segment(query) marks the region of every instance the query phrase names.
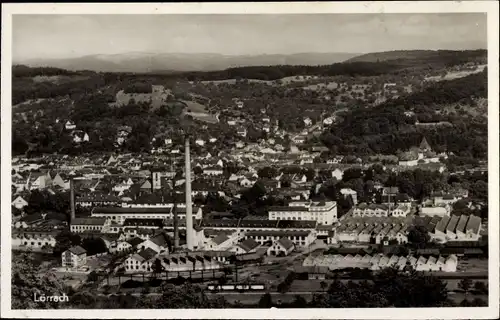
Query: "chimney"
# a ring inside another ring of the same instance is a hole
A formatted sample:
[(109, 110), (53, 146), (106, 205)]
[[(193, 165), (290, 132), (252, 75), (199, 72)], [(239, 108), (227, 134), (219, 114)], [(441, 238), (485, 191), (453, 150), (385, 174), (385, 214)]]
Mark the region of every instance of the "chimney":
[(74, 181), (72, 176), (70, 179), (70, 211), (71, 209), (70, 218), (70, 223), (74, 221), (75, 217), (75, 198), (74, 185)]
[[(178, 250), (179, 248), (179, 235), (178, 222), (177, 203), (177, 195), (175, 191), (176, 190), (171, 190), (171, 192), (173, 196), (173, 206), (172, 211), (173, 215), (173, 219), (174, 239), (174, 252)], [(175, 183), (175, 176), (174, 178), (174, 185)]]
[(189, 139), (190, 138), (186, 137), (185, 142), (185, 182), (186, 204), (186, 236), (187, 246), (188, 250), (193, 250), (193, 227), (192, 206), (191, 183), (191, 175), (190, 152), (190, 148)]

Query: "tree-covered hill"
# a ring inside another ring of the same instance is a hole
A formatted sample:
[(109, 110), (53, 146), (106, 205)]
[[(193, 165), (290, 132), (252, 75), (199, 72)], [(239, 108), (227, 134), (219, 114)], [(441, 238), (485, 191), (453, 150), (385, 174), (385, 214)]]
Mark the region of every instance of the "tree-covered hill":
[(487, 51), (483, 49), (478, 50), (466, 50), (462, 51), (444, 50), (401, 50), (370, 53), (357, 56), (345, 61), (348, 62), (385, 62), (397, 60), (402, 61), (406, 61), (409, 63), (420, 63), (424, 62), (429, 63), (441, 63), (448, 66), (461, 64), (472, 61), (484, 61), (486, 64), (487, 55)]
[[(350, 153), (364, 155), (372, 153), (394, 154), (399, 150), (405, 150), (412, 146), (417, 146), (424, 135), (436, 151), (450, 151), (462, 156), (484, 158), (487, 154), (487, 115), (471, 118), (461, 114), (445, 115), (438, 112), (443, 105), (458, 103), (466, 103), (474, 108), (475, 98), (487, 98), (487, 77), (485, 72), (454, 80), (433, 84), (422, 91), (392, 100), (375, 107), (369, 107), (361, 106), (350, 110), (342, 115), (343, 121), (333, 126), (321, 136), (321, 140), (335, 152), (343, 154)], [(429, 125), (431, 126), (415, 126), (416, 120), (425, 121), (430, 123), (447, 122), (450, 126)], [(414, 115), (408, 116), (408, 111), (413, 111)]]

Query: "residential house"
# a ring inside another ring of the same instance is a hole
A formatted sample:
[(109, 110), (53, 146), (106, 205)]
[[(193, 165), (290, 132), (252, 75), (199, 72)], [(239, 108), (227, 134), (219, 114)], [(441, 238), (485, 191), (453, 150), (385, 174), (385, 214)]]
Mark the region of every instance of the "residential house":
[(68, 120), (65, 124), (65, 129), (68, 130), (75, 130), (76, 128), (76, 126), (74, 122), (70, 120)]
[(325, 118), (323, 121), (323, 124), (328, 126), (333, 124), (334, 120), (333, 117), (327, 117), (329, 118)]
[(338, 180), (339, 181), (341, 181), (343, 177), (344, 172), (343, 171), (342, 169), (338, 168), (337, 168), (332, 171), (332, 178), (334, 178)]
[(151, 272), (153, 264), (157, 257), (158, 252), (153, 249), (149, 247), (145, 249), (131, 255), (124, 261), (125, 269), (127, 273)]
[(260, 245), (260, 244), (251, 238), (248, 238), (232, 247), (230, 251), (233, 252), (238, 255), (243, 254), (253, 253), (257, 251), (257, 249)]
[(214, 176), (218, 176), (223, 174), (223, 168), (218, 166), (214, 166), (212, 167), (208, 167), (203, 169), (203, 174), (205, 175)]
[(35, 228), (12, 229), (12, 247), (18, 249), (30, 249), (34, 251), (42, 250), (46, 248), (51, 248), (55, 247), (56, 243), (55, 238), (59, 231), (52, 228), (46, 228), (39, 227)]
[(217, 236), (213, 238), (209, 239), (204, 247), (204, 250), (213, 251), (226, 251), (230, 249), (240, 240), (240, 236), (236, 233), (230, 234), (224, 232), (222, 233), (221, 233)]
[(151, 249), (156, 252), (163, 253), (167, 253), (171, 251), (171, 247), (172, 245), (170, 237), (164, 232), (160, 232), (142, 243), (137, 247), (141, 250)]
[(340, 191), (340, 192), (344, 198), (351, 197), (353, 201), (353, 204), (356, 205), (357, 203), (357, 192), (349, 188), (342, 188)]
[(87, 262), (87, 251), (80, 246), (74, 246), (63, 252), (61, 256), (62, 262), (62, 267), (69, 269), (77, 269), (81, 268), (85, 266)]
[(246, 137), (247, 135), (247, 129), (243, 127), (241, 127), (237, 130), (237, 134), (242, 137)]
[(287, 256), (294, 250), (295, 246), (295, 245), (292, 241), (287, 238), (284, 237), (274, 242), (271, 247), (267, 250), (267, 255), (278, 256)]
[(12, 206), (20, 210), (21, 210), (26, 206), (29, 204), (20, 194), (19, 196), (15, 197), (15, 199), (11, 202)]

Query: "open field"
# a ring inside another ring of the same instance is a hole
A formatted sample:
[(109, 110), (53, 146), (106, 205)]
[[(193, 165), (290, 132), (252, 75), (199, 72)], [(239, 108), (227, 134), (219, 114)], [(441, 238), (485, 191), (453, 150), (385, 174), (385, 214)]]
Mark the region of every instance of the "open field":
[(189, 115), (191, 116), (196, 120), (197, 120), (209, 123), (218, 123), (218, 118), (211, 114), (207, 112), (207, 110), (205, 106), (197, 102), (193, 101), (180, 101), (185, 104), (188, 108), (184, 111), (185, 115)]
[(187, 112), (192, 113), (206, 113), (207, 111), (204, 105), (194, 101), (181, 100), (187, 107)]
[(151, 101), (151, 109), (154, 110), (166, 104), (167, 98), (171, 95), (171, 91), (169, 89), (165, 89), (161, 92), (143, 93), (125, 93), (123, 89), (116, 94), (116, 102), (109, 105), (116, 106), (120, 106), (127, 105), (132, 99), (138, 103), (145, 103)]
[(330, 82), (328, 83), (322, 83), (314, 84), (303, 87), (304, 90), (311, 90), (316, 91), (322, 89), (332, 90), (335, 89), (339, 88), (339, 84), (335, 82)]
[(475, 70), (470, 70), (454, 71), (448, 72), (444, 77), (438, 76), (434, 76), (428, 77), (424, 80), (429, 81), (444, 81), (451, 80), (468, 76), (469, 75), (482, 72), (486, 67), (486, 65), (479, 65)]

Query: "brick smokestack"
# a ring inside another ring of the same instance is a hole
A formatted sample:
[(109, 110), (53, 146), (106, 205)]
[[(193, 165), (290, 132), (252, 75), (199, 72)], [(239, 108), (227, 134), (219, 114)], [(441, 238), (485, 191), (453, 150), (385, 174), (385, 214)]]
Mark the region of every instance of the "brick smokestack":
[(188, 250), (193, 250), (194, 246), (193, 242), (193, 226), (192, 207), (191, 184), (191, 175), (190, 152), (190, 146), (189, 137), (185, 137), (185, 182), (186, 204), (186, 238), (187, 246)]
[(75, 217), (75, 198), (74, 185), (74, 181), (72, 177), (70, 180), (70, 211), (71, 209), (70, 216), (70, 223), (72, 223), (74, 221)]
[(176, 181), (175, 176), (172, 181), (172, 191), (171, 193), (173, 197), (173, 218), (174, 238), (174, 252), (178, 250), (180, 246), (179, 245), (179, 237), (178, 220), (177, 199), (177, 194), (175, 190)]

